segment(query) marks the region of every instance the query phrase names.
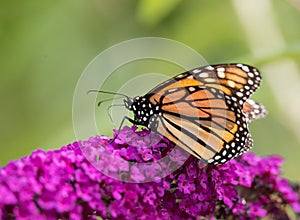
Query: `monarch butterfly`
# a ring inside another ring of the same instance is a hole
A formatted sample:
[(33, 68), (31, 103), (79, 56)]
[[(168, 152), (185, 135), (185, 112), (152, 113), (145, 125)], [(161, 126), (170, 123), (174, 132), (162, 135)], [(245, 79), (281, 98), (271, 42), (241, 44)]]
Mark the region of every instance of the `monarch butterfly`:
[(249, 96), (258, 88), (261, 81), (261, 77), (259, 71), (254, 67), (243, 64), (220, 64), (204, 66), (182, 73), (160, 84), (143, 96), (137, 96), (133, 98), (127, 97), (123, 100), (126, 108), (134, 113), (134, 118), (124, 117), (134, 124), (145, 126), (151, 130), (160, 134), (194, 156), (212, 165), (222, 164), (252, 148), (253, 142), (252, 138), (248, 130), (248, 124), (253, 120), (265, 116), (266, 112), (264, 106), (251, 100), (248, 100)]

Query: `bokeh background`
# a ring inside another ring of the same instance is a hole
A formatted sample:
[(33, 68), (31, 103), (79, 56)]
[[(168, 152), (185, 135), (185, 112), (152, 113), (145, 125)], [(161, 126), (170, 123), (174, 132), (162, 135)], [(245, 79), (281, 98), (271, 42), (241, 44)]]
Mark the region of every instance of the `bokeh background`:
[[(163, 37), (179, 41), (195, 49), (210, 63), (242, 62), (256, 66), (261, 70), (264, 80), (261, 87), (252, 98), (258, 101), (263, 102), (269, 111), (268, 117), (251, 124), (250, 129), (255, 141), (255, 147), (253, 151), (260, 155), (280, 154), (285, 159), (284, 176), (294, 180), (300, 180), (300, 102), (300, 3), (296, 0), (257, 0), (249, 1), (243, 0), (221, 1), (192, 0), (188, 1), (178, 0), (127, 0), (123, 1), (97, 0), (81, 0), (47, 1), (29, 0), (25, 1), (0, 1), (0, 98), (1, 102), (0, 111), (0, 167), (9, 161), (29, 154), (36, 149), (56, 149), (75, 140), (72, 124), (72, 99), (76, 84), (82, 72), (91, 60), (102, 51), (122, 41), (140, 37)], [(138, 75), (140, 70), (152, 72), (162, 71), (171, 77), (180, 72), (178, 68), (162, 62), (153, 63), (146, 61), (135, 63), (132, 74)], [(99, 109), (100, 120), (104, 120), (100, 132), (107, 135), (112, 135), (112, 125), (107, 118), (106, 110)], [(124, 82), (124, 78), (116, 77), (107, 83), (105, 88), (111, 91), (117, 91)], [(122, 75), (129, 70), (124, 67)]]

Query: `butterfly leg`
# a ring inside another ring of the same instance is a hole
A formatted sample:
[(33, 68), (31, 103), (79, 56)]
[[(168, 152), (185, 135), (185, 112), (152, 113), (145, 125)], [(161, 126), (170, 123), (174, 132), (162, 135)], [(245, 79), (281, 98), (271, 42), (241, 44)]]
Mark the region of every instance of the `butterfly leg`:
[(152, 123), (151, 126), (150, 130), (154, 132), (154, 134), (152, 138), (151, 139), (150, 145), (151, 147), (154, 143), (154, 141), (158, 133), (157, 134), (157, 129), (158, 125), (157, 121), (156, 121)]
[[(107, 109), (107, 113), (109, 117), (111, 122), (114, 124), (114, 122), (112, 116), (112, 112), (111, 111), (112, 107), (124, 106), (124, 104), (114, 104), (110, 105)], [(105, 99), (104, 101), (106, 101)]]
[(133, 124), (135, 124), (135, 121), (127, 116), (124, 116), (122, 120), (118, 129), (118, 131), (116, 135), (114, 137), (110, 142), (110, 144), (114, 142), (118, 136), (123, 125), (125, 121), (126, 120), (127, 120)]

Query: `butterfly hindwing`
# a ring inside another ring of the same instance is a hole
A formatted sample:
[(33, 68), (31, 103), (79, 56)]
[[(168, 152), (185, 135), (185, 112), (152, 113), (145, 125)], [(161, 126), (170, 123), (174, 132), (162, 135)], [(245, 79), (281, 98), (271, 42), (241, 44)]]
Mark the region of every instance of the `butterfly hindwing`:
[(214, 88), (198, 86), (179, 88), (165, 91), (161, 100), (161, 109), (162, 115), (158, 123), (157, 132), (166, 137), (196, 157), (211, 163), (224, 163), (236, 155), (241, 151), (242, 147), (237, 150), (234, 146), (244, 146), (245, 141), (248, 131), (246, 121), (244, 116), (240, 109), (237, 105), (226, 98), (223, 92)]

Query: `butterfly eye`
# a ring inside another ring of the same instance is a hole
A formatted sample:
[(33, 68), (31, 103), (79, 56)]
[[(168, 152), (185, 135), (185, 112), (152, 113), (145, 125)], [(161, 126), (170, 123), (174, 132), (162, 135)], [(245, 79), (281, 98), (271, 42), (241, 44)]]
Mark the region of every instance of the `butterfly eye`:
[(130, 110), (132, 110), (133, 103), (133, 99), (132, 99), (128, 97), (123, 100), (123, 101), (125, 105), (126, 108)]

